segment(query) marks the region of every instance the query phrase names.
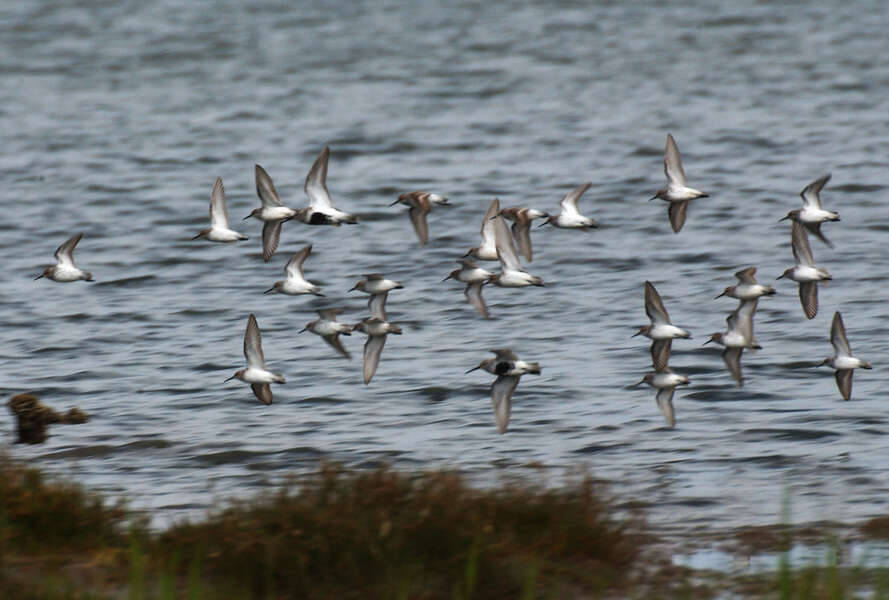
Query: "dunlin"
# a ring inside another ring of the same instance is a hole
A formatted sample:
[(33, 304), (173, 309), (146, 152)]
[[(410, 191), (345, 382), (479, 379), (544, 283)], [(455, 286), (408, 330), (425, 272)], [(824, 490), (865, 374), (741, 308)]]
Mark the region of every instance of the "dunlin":
[(263, 293), (268, 294), (275, 292), (282, 294), (288, 294), (292, 296), (297, 296), (301, 294), (313, 294), (316, 296), (323, 296), (319, 287), (313, 283), (308, 282), (303, 274), (303, 263), (312, 251), (312, 244), (310, 244), (289, 258), (284, 268), (284, 280), (275, 282), (272, 286)]
[(54, 256), (57, 262), (54, 266), (46, 267), (41, 274), (34, 278), (36, 280), (45, 277), (57, 282), (71, 282), (80, 280), (93, 281), (91, 273), (82, 270), (75, 266), (73, 255), (74, 249), (82, 237), (83, 233), (78, 233), (70, 238), (56, 249)]
[(309, 207), (297, 211), (296, 218), (304, 223), (312, 225), (331, 225), (338, 226), (342, 223), (353, 224), (358, 224), (358, 217), (341, 211), (333, 207), (326, 185), (330, 148), (325, 146), (313, 164), (307, 175), (304, 186), (304, 190), (309, 199)]
[(479, 246), (471, 248), (463, 257), (473, 256), (475, 259), (493, 261), (498, 259), (497, 254), (495, 235), (494, 218), (498, 216), (500, 211), (499, 199), (495, 198), (490, 204), (483, 218), (480, 232), (482, 240), (482, 242)]
[(371, 316), (386, 321), (387, 317), (385, 309), (385, 305), (389, 291), (396, 289), (400, 289), (404, 287), (401, 282), (396, 281), (385, 278), (382, 274), (374, 273), (376, 274), (366, 274), (363, 279), (357, 282), (349, 291), (358, 290), (370, 294), (368, 302), (368, 309)]
[(539, 226), (542, 226), (548, 223), (556, 227), (586, 230), (593, 228), (598, 228), (599, 224), (594, 220), (580, 214), (577, 205), (578, 200), (592, 184), (588, 182), (576, 188), (565, 196), (560, 202), (561, 212), (557, 215), (551, 215)]
[(680, 385), (686, 385), (691, 382), (687, 376), (674, 373), (671, 369), (666, 367), (645, 374), (642, 380), (635, 385), (647, 384), (657, 390), (656, 397), (656, 402), (668, 425), (672, 429), (675, 425), (675, 412), (672, 400), (676, 387)]
[(514, 243), (504, 219), (498, 213), (492, 220), (494, 228), (494, 233), (497, 255), (501, 265), (501, 272), (490, 279), (496, 286), (507, 287), (544, 286), (545, 284), (541, 278), (530, 274), (523, 270), (520, 264)]
[(428, 233), (427, 214), (430, 212), (432, 204), (450, 206), (447, 198), (437, 194), (419, 191), (400, 194), (397, 200), (389, 206), (401, 203), (410, 207), (408, 213), (419, 241), (421, 245), (426, 245), (428, 241)]
[(818, 306), (817, 283), (820, 281), (831, 280), (832, 276), (824, 269), (815, 265), (805, 228), (798, 221), (793, 221), (791, 225), (791, 244), (796, 266), (786, 270), (777, 279), (786, 277), (799, 283), (799, 296), (804, 312), (808, 319), (814, 318), (817, 314)]
[(846, 334), (841, 314), (837, 311), (834, 316), (831, 327), (831, 340), (835, 353), (833, 357), (825, 358), (821, 365), (828, 365), (836, 370), (835, 375), (837, 385), (844, 400), (849, 401), (851, 396), (853, 371), (856, 368), (872, 369), (871, 365), (867, 362), (853, 356)]
[(246, 360), (246, 368), (238, 371), (226, 380), (237, 379), (251, 384), (251, 388), (256, 397), (267, 405), (273, 404), (273, 396), (270, 383), (285, 383), (284, 377), (268, 370), (265, 363), (261, 343), (261, 334), (255, 316), (250, 313), (244, 339), (244, 353)]
[(749, 267), (735, 273), (735, 277), (739, 280), (739, 284), (734, 286), (728, 286), (716, 298), (724, 296), (735, 298), (739, 300), (755, 300), (763, 296), (770, 296), (776, 293), (773, 287), (766, 285), (758, 284), (755, 279), (756, 267)]
[(301, 333), (307, 330), (321, 337), (328, 344), (340, 354), (346, 358), (351, 360), (351, 355), (343, 346), (339, 338), (340, 334), (347, 335), (351, 335), (352, 326), (344, 323), (337, 322), (336, 316), (343, 313), (343, 309), (323, 309), (316, 311), (320, 318), (316, 320), (308, 322), (304, 328), (297, 333)]
[(651, 321), (650, 325), (642, 326), (633, 337), (640, 334), (652, 339), (651, 352), (652, 362), (656, 371), (661, 371), (667, 368), (670, 355), (672, 340), (676, 338), (691, 338), (691, 333), (672, 324), (659, 294), (650, 282), (646, 281), (644, 285), (644, 301), (646, 313)]
[(384, 345), (388, 334), (401, 334), (402, 330), (399, 326), (376, 316), (371, 316), (356, 324), (353, 329), (365, 333), (368, 337), (364, 345), (363, 368), (363, 378), (364, 384), (368, 384), (376, 372)]
[(282, 205), (271, 178), (268, 174), (260, 165), (255, 164), (255, 177), (257, 193), (261, 201), (262, 205), (252, 211), (245, 219), (254, 217), (264, 222), (262, 235), (264, 261), (268, 262), (278, 247), (282, 223), (296, 216), (296, 211)]
[(678, 148), (671, 134), (667, 134), (664, 161), (664, 169), (668, 183), (665, 188), (659, 190), (650, 200), (658, 198), (669, 202), (668, 215), (673, 231), (677, 234), (681, 229), (686, 219), (687, 207), (690, 200), (708, 196), (708, 194), (686, 186), (686, 177), (684, 173)]
[(531, 262), (533, 256), (530, 235), (530, 226), (534, 219), (541, 218), (548, 218), (549, 214), (539, 210), (522, 207), (511, 207), (499, 211), (501, 216), (513, 222), (511, 229), (514, 238), (519, 250), (528, 262)]
[(203, 238), (210, 241), (217, 242), (233, 242), (241, 240), (247, 240), (248, 237), (234, 231), (229, 228), (228, 219), (228, 215), (226, 207), (223, 183), (221, 178), (217, 178), (211, 192), (210, 201), (210, 228), (201, 230), (193, 239)]
[(789, 219), (800, 223), (832, 249), (833, 245), (821, 232), (821, 224), (828, 221), (840, 221), (839, 213), (822, 209), (820, 201), (820, 192), (832, 175), (828, 173), (805, 187), (800, 194), (803, 201), (803, 208), (790, 211), (782, 220)]
[(489, 318), (488, 310), (482, 297), (482, 286), (493, 278), (494, 274), (486, 270), (479, 267), (474, 263), (466, 259), (460, 259), (461, 268), (452, 271), (443, 281), (446, 281), (452, 278), (456, 280), (467, 284), (464, 293), (468, 301), (483, 318)]
[(713, 333), (705, 343), (714, 342), (724, 346), (722, 357), (731, 374), (740, 387), (743, 383), (740, 360), (744, 348), (758, 349), (762, 348), (756, 341), (753, 334), (753, 319), (757, 306), (757, 300), (746, 300), (740, 302), (738, 308), (730, 314), (726, 321), (728, 330), (724, 333)]
[(517, 356), (509, 349), (494, 349), (495, 358), (485, 359), (477, 366), (465, 372), (469, 373), (480, 368), (497, 376), (491, 387), (491, 396), (495, 419), (499, 433), (503, 434), (507, 430), (511, 408), (511, 397), (518, 384), (520, 377), (525, 374), (540, 374), (541, 370), (539, 363), (519, 360)]

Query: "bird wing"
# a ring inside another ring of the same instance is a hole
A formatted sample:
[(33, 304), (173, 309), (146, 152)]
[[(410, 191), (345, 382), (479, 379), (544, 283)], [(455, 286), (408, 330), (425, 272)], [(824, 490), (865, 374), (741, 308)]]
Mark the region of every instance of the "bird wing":
[(494, 217), (498, 215), (500, 211), (499, 199), (493, 199), (484, 216), (480, 232), (482, 239), (482, 246), (494, 245), (496, 239), (495, 230)]
[(282, 205), (274, 186), (272, 179), (264, 169), (259, 164), (255, 164), (255, 176), (257, 193), (261, 201), (263, 206), (268, 208), (277, 207)]
[(279, 243), (282, 221), (268, 221), (264, 222), (262, 233), (263, 251), (263, 257), (266, 263), (269, 261), (277, 249)]
[(368, 301), (368, 309), (371, 316), (386, 321), (387, 319), (385, 307), (388, 294), (388, 291), (371, 295)]
[(830, 248), (834, 247), (833, 243), (822, 233), (821, 228), (822, 223), (820, 221), (816, 223), (806, 223), (805, 225), (807, 229), (817, 237)]
[(743, 385), (742, 381), (741, 366), (740, 361), (743, 349), (733, 347), (731, 348), (726, 348), (722, 354), (723, 359), (731, 374), (739, 386)]
[(587, 182), (576, 188), (567, 194), (561, 201), (560, 206), (563, 214), (580, 215), (577, 205), (578, 200), (591, 185), (591, 182)]
[(255, 396), (266, 405), (271, 405), (273, 401), (273, 395), (270, 384), (266, 383), (262, 384), (252, 383), (251, 388)]
[(70, 238), (58, 247), (54, 254), (55, 259), (60, 263), (69, 267), (74, 267), (74, 262), (73, 253), (74, 249), (83, 236), (83, 233), (78, 233)]
[(756, 285), (755, 275), (756, 271), (756, 267), (749, 267), (735, 273), (735, 277), (743, 284)]
[(319, 316), (325, 319), (332, 321), (336, 321), (336, 316), (344, 313), (344, 309), (340, 308), (329, 308), (327, 309), (322, 309), (316, 311)]
[(518, 271), (522, 270), (511, 234), (506, 224), (505, 219), (497, 214), (492, 220), (494, 224), (495, 244), (497, 251), (498, 257), (504, 269)]
[(735, 318), (734, 323), (734, 327), (744, 338), (748, 344), (753, 345), (753, 318), (757, 309), (758, 301), (756, 298), (751, 300), (745, 300), (740, 302), (738, 307), (734, 312)]
[(670, 319), (666, 310), (658, 293), (652, 284), (647, 280), (644, 285), (644, 300), (646, 313), (653, 324), (670, 324)]
[(424, 206), (420, 205), (415, 205), (410, 208), (408, 212), (412, 223), (421, 245), (427, 244), (428, 240), (428, 227), (426, 215), (428, 214), (429, 210), (428, 205)]
[(498, 362), (503, 361), (514, 361), (519, 360), (517, 356), (512, 350), (505, 348), (500, 349), (492, 349), (491, 352), (495, 354), (495, 357)]
[(379, 363), (380, 358), (386, 339), (386, 335), (381, 335), (377, 336), (368, 336), (364, 346), (363, 371), (363, 380), (365, 384), (369, 383), (374, 375)]
[(521, 223), (516, 221), (512, 224), (511, 229), (512, 233), (519, 250), (528, 262), (532, 262), (532, 249), (530, 235), (530, 222)]
[(656, 371), (662, 371), (668, 368), (667, 367), (671, 350), (671, 344), (672, 340), (669, 339), (665, 340), (654, 340), (651, 346), (651, 353), (653, 366)]
[(491, 388), (491, 396), (495, 419), (500, 434), (503, 434), (507, 430), (511, 408), (511, 397), (519, 381), (519, 376), (506, 376), (502, 375), (497, 377)]
[(210, 200), (210, 219), (212, 227), (226, 229), (228, 228), (228, 215), (225, 200), (224, 186), (221, 178), (218, 177), (212, 189)]
[(835, 371), (835, 376), (838, 388), (845, 401), (850, 400), (852, 388), (852, 379), (854, 371), (851, 369), (845, 369)]
[(351, 356), (349, 352), (343, 346), (338, 334), (333, 334), (326, 336), (322, 336), (325, 342), (329, 345), (340, 354), (346, 358), (351, 360)]
[(468, 301), (483, 318), (489, 318), (489, 313), (483, 298), (482, 293), (483, 281), (478, 281), (467, 284), (464, 293)]
[(672, 401), (675, 389), (675, 387), (660, 388), (656, 395), (656, 402), (668, 425), (672, 429), (675, 425), (675, 413)]
[(835, 350), (836, 356), (851, 356), (851, 351), (841, 314), (837, 311), (834, 315), (831, 327), (831, 342)]
[(671, 134), (668, 133), (666, 139), (664, 163), (665, 174), (668, 181), (668, 185), (672, 185), (686, 187), (686, 179), (681, 162), (681, 157), (675, 141)]
[(678, 233), (681, 229), (686, 221), (688, 203), (687, 199), (682, 201), (674, 202), (670, 202), (668, 206), (668, 216), (674, 233)]
[(819, 195), (821, 190), (831, 177), (830, 172), (809, 184), (804, 188), (800, 194), (802, 198), (805, 207), (810, 207), (817, 209), (821, 209), (820, 197)]
[(329, 147), (325, 146), (313, 164), (307, 175), (304, 186), (304, 190), (309, 199), (311, 207), (316, 210), (332, 209), (332, 203), (326, 185), (326, 181), (329, 157)]
[(246, 328), (244, 342), (244, 354), (246, 359), (247, 367), (250, 368), (266, 369), (261, 343), (261, 335), (256, 318), (253, 314), (250, 314)]
[(818, 308), (817, 282), (803, 282), (799, 284), (799, 297), (805, 314), (808, 319), (812, 319), (816, 316)]
[(311, 252), (312, 248), (311, 243), (293, 255), (286, 264), (284, 270), (285, 276), (289, 278), (293, 277), (304, 278), (302, 265)]
[(798, 265), (813, 267), (815, 266), (813, 257), (805, 227), (795, 220), (791, 224), (791, 240), (792, 250), (795, 260)]

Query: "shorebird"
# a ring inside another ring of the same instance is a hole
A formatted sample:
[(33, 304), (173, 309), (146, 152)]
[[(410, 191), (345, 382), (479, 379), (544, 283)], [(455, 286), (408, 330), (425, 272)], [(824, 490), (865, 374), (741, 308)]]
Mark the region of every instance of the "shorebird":
[(713, 333), (705, 343), (714, 342), (723, 346), (722, 358), (739, 387), (743, 385), (740, 360), (744, 348), (761, 349), (761, 347), (756, 341), (753, 334), (753, 319), (757, 306), (757, 300), (745, 300), (740, 302), (738, 308), (727, 317), (727, 331), (723, 333)]
[(528, 262), (532, 262), (532, 248), (530, 236), (530, 226), (534, 219), (541, 218), (548, 218), (550, 215), (546, 212), (534, 209), (522, 207), (511, 207), (499, 211), (501, 216), (513, 222), (511, 229), (515, 241), (519, 250)]
[(539, 277), (530, 274), (523, 270), (519, 262), (514, 243), (503, 218), (496, 213), (493, 222), (496, 252), (501, 264), (501, 272), (493, 276), (490, 281), (495, 285), (503, 287), (545, 286), (543, 280)]
[(329, 156), (329, 147), (325, 146), (313, 164), (307, 175), (304, 186), (304, 190), (309, 199), (309, 206), (297, 211), (296, 218), (304, 223), (312, 225), (331, 225), (338, 226), (342, 223), (353, 224), (358, 224), (358, 216), (343, 212), (333, 207), (326, 184)]
[(267, 405), (273, 404), (273, 396), (270, 383), (285, 383), (284, 377), (268, 370), (265, 363), (261, 343), (261, 334), (255, 316), (250, 314), (248, 320), (244, 340), (244, 353), (246, 360), (246, 368), (238, 371), (226, 380), (237, 379), (251, 384), (251, 388), (256, 397)]
[(787, 278), (799, 283), (799, 296), (805, 314), (808, 319), (812, 319), (817, 315), (818, 306), (817, 283), (820, 281), (831, 280), (832, 276), (824, 269), (815, 265), (806, 230), (799, 222), (793, 221), (791, 225), (791, 244), (796, 266), (786, 270), (776, 279)]
[(298, 212), (282, 205), (271, 178), (268, 174), (260, 165), (255, 164), (255, 177), (257, 193), (263, 205), (252, 211), (244, 220), (254, 217), (264, 222), (262, 234), (263, 252), (264, 261), (268, 262), (278, 247), (282, 223), (294, 217)]
[(803, 225), (829, 247), (833, 248), (833, 244), (821, 233), (821, 224), (828, 221), (840, 221), (839, 213), (822, 209), (819, 195), (821, 190), (832, 176), (828, 173), (805, 187), (800, 194), (803, 201), (803, 208), (791, 211), (779, 221), (790, 219)]
[(400, 194), (397, 200), (389, 206), (401, 203), (410, 207), (408, 213), (418, 238), (421, 245), (426, 245), (428, 241), (428, 233), (427, 214), (430, 212), (432, 203), (445, 206), (450, 206), (447, 198), (437, 194), (419, 191)]
[(316, 320), (308, 322), (304, 328), (296, 333), (301, 333), (307, 330), (321, 337), (329, 345), (345, 358), (351, 359), (351, 355), (343, 346), (339, 338), (339, 334), (346, 335), (351, 335), (352, 326), (344, 323), (337, 322), (336, 316), (343, 313), (343, 309), (324, 309), (316, 311), (320, 318)]
[(454, 279), (467, 284), (464, 293), (468, 301), (483, 318), (489, 318), (488, 310), (482, 297), (482, 286), (487, 282), (491, 280), (495, 275), (488, 271), (479, 267), (471, 261), (465, 258), (460, 260), (461, 268), (452, 271), (443, 281), (450, 279)]
[(853, 371), (856, 368), (872, 369), (871, 365), (867, 362), (852, 356), (850, 347), (841, 315), (837, 310), (834, 316), (831, 327), (831, 341), (835, 352), (833, 357), (825, 358), (819, 366), (828, 365), (836, 370), (835, 375), (837, 386), (844, 400), (849, 401), (851, 396)]
[(680, 385), (686, 385), (691, 382), (687, 376), (674, 373), (671, 369), (666, 367), (645, 374), (642, 380), (635, 385), (637, 386), (645, 383), (657, 390), (655, 399), (659, 409), (665, 418), (668, 425), (672, 429), (675, 425), (675, 413), (672, 400), (676, 387)]
[(267, 294), (274, 292), (292, 295), (312, 294), (318, 296), (325, 296), (321, 292), (321, 288), (311, 283), (305, 279), (302, 266), (304, 262), (311, 252), (312, 248), (312, 244), (309, 244), (291, 257), (284, 267), (285, 280), (274, 282), (273, 287), (263, 293)]
[(763, 296), (770, 296), (776, 293), (773, 287), (766, 285), (758, 284), (755, 279), (756, 267), (749, 267), (735, 273), (735, 277), (739, 280), (739, 284), (734, 286), (727, 286), (716, 298), (724, 296), (735, 298), (739, 300), (755, 300)]
[(678, 148), (672, 135), (667, 133), (664, 162), (664, 169), (667, 180), (667, 184), (665, 188), (659, 190), (650, 200), (658, 198), (669, 202), (668, 215), (673, 231), (677, 234), (681, 229), (685, 221), (689, 201), (697, 198), (708, 197), (708, 194), (686, 186), (686, 177), (684, 173)]
[(588, 182), (572, 190), (560, 202), (561, 212), (556, 215), (549, 215), (546, 220), (539, 227), (549, 223), (556, 227), (586, 230), (593, 228), (598, 228), (599, 224), (594, 220), (580, 214), (577, 205), (578, 200), (592, 184)]
[(477, 259), (491, 261), (498, 260), (496, 246), (494, 221), (500, 212), (499, 200), (496, 197), (490, 204), (483, 218), (480, 234), (483, 242), (478, 246), (469, 249), (463, 258), (471, 256)]
[(384, 345), (388, 334), (401, 334), (402, 330), (399, 326), (376, 316), (371, 316), (356, 324), (353, 329), (369, 335), (364, 345), (363, 368), (363, 384), (368, 384), (376, 372)]
[(646, 281), (644, 285), (644, 300), (646, 313), (651, 321), (650, 325), (643, 326), (632, 337), (640, 334), (652, 339), (651, 352), (652, 362), (656, 371), (661, 371), (667, 368), (670, 355), (672, 340), (676, 338), (691, 338), (691, 333), (672, 324), (659, 294), (650, 282)]
[(222, 179), (218, 177), (216, 180), (211, 192), (209, 214), (210, 212), (210, 228), (201, 230), (193, 239), (203, 238), (210, 241), (217, 242), (233, 242), (241, 240), (247, 240), (248, 237), (230, 229), (228, 222), (228, 215), (226, 207), (224, 189)]
[(80, 280), (93, 281), (91, 273), (82, 270), (75, 266), (73, 255), (74, 249), (82, 237), (83, 233), (78, 233), (70, 238), (58, 247), (54, 254), (57, 264), (53, 266), (46, 267), (41, 274), (34, 278), (36, 280), (45, 277), (57, 282), (71, 282)]
[(359, 281), (351, 288), (348, 291), (358, 290), (370, 294), (368, 302), (368, 309), (372, 317), (376, 317), (384, 321), (387, 320), (385, 305), (388, 294), (388, 292), (394, 289), (400, 289), (404, 287), (402, 283), (394, 280), (387, 279), (381, 274), (376, 273), (374, 274), (365, 274), (363, 279)]
[(467, 374), (478, 369), (482, 369), (497, 376), (491, 387), (491, 396), (495, 419), (499, 433), (503, 434), (507, 430), (511, 408), (511, 397), (518, 384), (520, 377), (525, 374), (540, 374), (541, 370), (539, 363), (519, 360), (517, 356), (509, 349), (496, 349), (491, 351), (497, 356), (482, 361), (478, 366), (466, 371)]

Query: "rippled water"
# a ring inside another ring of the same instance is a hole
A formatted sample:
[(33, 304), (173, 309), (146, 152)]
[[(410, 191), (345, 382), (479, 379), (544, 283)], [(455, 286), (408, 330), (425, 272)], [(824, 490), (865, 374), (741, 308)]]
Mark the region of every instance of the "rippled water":
[[(883, 2), (737, 5), (612, 3), (537, 6), (468, 2), (446, 8), (402, 3), (294, 7), (291, 3), (93, 3), (87, 8), (57, 2), (2, 3), (0, 119), (4, 131), (1, 312), (3, 395), (31, 389), (57, 408), (78, 405), (93, 417), (88, 425), (57, 427), (44, 447), (12, 447), (12, 453), (173, 517), (314, 466), (321, 457), (360, 466), (387, 461), (404, 468), (459, 467), (484, 482), (514, 471), (554, 481), (577, 465), (616, 483), (616, 490), (651, 503), (652, 520), (665, 527), (725, 526), (774, 522), (789, 488), (795, 520), (860, 518), (887, 511), (886, 311), (889, 147), (889, 47)], [(816, 260), (836, 277), (821, 289), (821, 310), (814, 321), (804, 319), (793, 282), (778, 281), (779, 295), (761, 302), (756, 325), (763, 351), (743, 357), (747, 386), (735, 388), (716, 349), (699, 347), (708, 333), (722, 329), (735, 301), (713, 298), (740, 268), (755, 264), (766, 283), (792, 264), (787, 225), (776, 220), (800, 204), (798, 190), (826, 171), (834, 173), (822, 199), (844, 219), (824, 228), (837, 249), (812, 241)], [(527, 269), (547, 279), (547, 288), (484, 290), (494, 319), (481, 321), (464, 301), (460, 286), (440, 282), (467, 248), (477, 244), (481, 216), (492, 197), (553, 211), (563, 193), (587, 179), (593, 182), (580, 207), (605, 225), (593, 233), (535, 229), (535, 259)], [(265, 166), (287, 205), (301, 206), (304, 174), (325, 143), (332, 148), (328, 185), (338, 207), (362, 215), (358, 227), (324, 228), (285, 224), (280, 251), (268, 265), (260, 259), (260, 223), (239, 221), (256, 205), (252, 165)], [(349, 322), (365, 316), (365, 297), (346, 293), (363, 272), (381, 271), (407, 283), (389, 299), (390, 315), (406, 332), (390, 338), (371, 386), (361, 384), (361, 335), (345, 339), (356, 360), (340, 360), (318, 337), (295, 334), (323, 306), (345, 306)], [(675, 342), (672, 366), (694, 382), (676, 395), (677, 428), (666, 430), (649, 388), (628, 389), (650, 366), (646, 339), (629, 337), (643, 322), (642, 281), (658, 287), (674, 322), (693, 331), (695, 340)], [(516, 391), (509, 434), (496, 435), (485, 373), (462, 373), (502, 345), (544, 365), (542, 377), (525, 377)], [(670, 232), (664, 203), (646, 201), (663, 182), (661, 161), (666, 131), (677, 137), (691, 185), (712, 193), (693, 205), (681, 234)], [(288, 378), (271, 407), (260, 406), (243, 383), (222, 381), (243, 364), (242, 335), (250, 311), (259, 319), (268, 364)], [(842, 310), (853, 349), (875, 368), (855, 375), (853, 402), (842, 402), (829, 369), (810, 368), (832, 352), (827, 334), (833, 310)], [(252, 239), (236, 246), (190, 240), (206, 223), (209, 190), (217, 176), (224, 178), (232, 222)], [(419, 248), (403, 207), (388, 207), (399, 192), (417, 188), (444, 193), (456, 206), (432, 212), (430, 245)], [(308, 242), (315, 246), (305, 274), (325, 288), (326, 299), (261, 294), (279, 277), (287, 256)], [(75, 255), (98, 283), (61, 285), (31, 278), (50, 262), (55, 247), (77, 230), (86, 233)], [(4, 440), (13, 441), (12, 421), (3, 411)]]

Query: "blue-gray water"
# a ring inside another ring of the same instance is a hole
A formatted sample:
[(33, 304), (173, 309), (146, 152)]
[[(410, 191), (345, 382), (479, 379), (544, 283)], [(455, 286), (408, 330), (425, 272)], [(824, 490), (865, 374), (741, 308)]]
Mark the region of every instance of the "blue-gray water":
[[(387, 461), (400, 468), (458, 467), (483, 483), (513, 472), (554, 481), (578, 466), (615, 483), (615, 491), (651, 503), (651, 519), (666, 528), (773, 523), (789, 489), (794, 520), (857, 519), (887, 511), (889, 420), (886, 401), (889, 133), (889, 43), (884, 2), (778, 3), (565, 3), (538, 7), (494, 2), (298, 5), (294, 3), (96, 2), (85, 8), (50, 0), (39, 3), (4, 2), (0, 11), (0, 121), (3, 130), (0, 318), (3, 397), (31, 389), (57, 408), (78, 405), (93, 417), (87, 425), (56, 427), (43, 447), (10, 446), (11, 453), (172, 518), (316, 466), (320, 458), (361, 466)], [(821, 288), (818, 318), (805, 320), (793, 282), (777, 281), (778, 295), (761, 302), (755, 329), (763, 350), (743, 357), (747, 386), (735, 387), (716, 349), (700, 347), (708, 333), (721, 330), (736, 301), (713, 298), (742, 266), (756, 265), (765, 283), (793, 264), (785, 215), (807, 183), (829, 170), (834, 176), (821, 197), (843, 220), (824, 227), (836, 250), (811, 240), (816, 259), (835, 279)], [(547, 280), (545, 289), (484, 289), (493, 318), (483, 322), (464, 301), (460, 285), (440, 281), (477, 237), (482, 215), (491, 198), (553, 211), (564, 193), (586, 180), (594, 182), (580, 208), (605, 225), (595, 233), (534, 229), (535, 260), (527, 269)], [(339, 359), (317, 336), (296, 333), (319, 307), (344, 306), (351, 323), (366, 315), (365, 296), (345, 293), (362, 274), (376, 270), (407, 283), (389, 298), (390, 318), (404, 326), (404, 335), (390, 337), (371, 385), (361, 384), (361, 334), (344, 340), (356, 359)], [(286, 205), (304, 206), (303, 178), (324, 144), (332, 148), (328, 185), (337, 207), (363, 217), (359, 227), (284, 226), (280, 251), (268, 265), (260, 257), (260, 223), (239, 220), (255, 206), (253, 163), (266, 167)], [(677, 427), (665, 430), (651, 388), (626, 389), (650, 367), (647, 340), (629, 337), (646, 319), (641, 298), (644, 280), (655, 282), (675, 323), (693, 330), (694, 340), (675, 342), (671, 366), (694, 381), (676, 393)], [(489, 374), (463, 372), (503, 345), (544, 366), (542, 377), (524, 377), (514, 397), (509, 433), (497, 436), (488, 396)], [(693, 204), (681, 234), (670, 232), (664, 203), (646, 201), (663, 184), (662, 153), (667, 131), (677, 138), (690, 184), (712, 195)], [(261, 406), (243, 383), (222, 381), (243, 365), (242, 334), (250, 311), (259, 318), (267, 363), (288, 378), (270, 407)], [(828, 332), (833, 311), (842, 310), (853, 350), (875, 368), (856, 373), (852, 402), (842, 402), (829, 369), (810, 367), (832, 353)], [(217, 175), (224, 179), (233, 226), (251, 236), (250, 242), (227, 246), (189, 239), (206, 224), (209, 192)], [(430, 214), (430, 245), (419, 248), (403, 206), (388, 208), (399, 192), (418, 188), (446, 194), (455, 206)], [(261, 294), (279, 278), (288, 255), (308, 243), (315, 245), (305, 273), (324, 287), (325, 299)], [(75, 257), (98, 283), (33, 281), (62, 240), (83, 230)], [(2, 412), (3, 440), (13, 441), (12, 419)]]

